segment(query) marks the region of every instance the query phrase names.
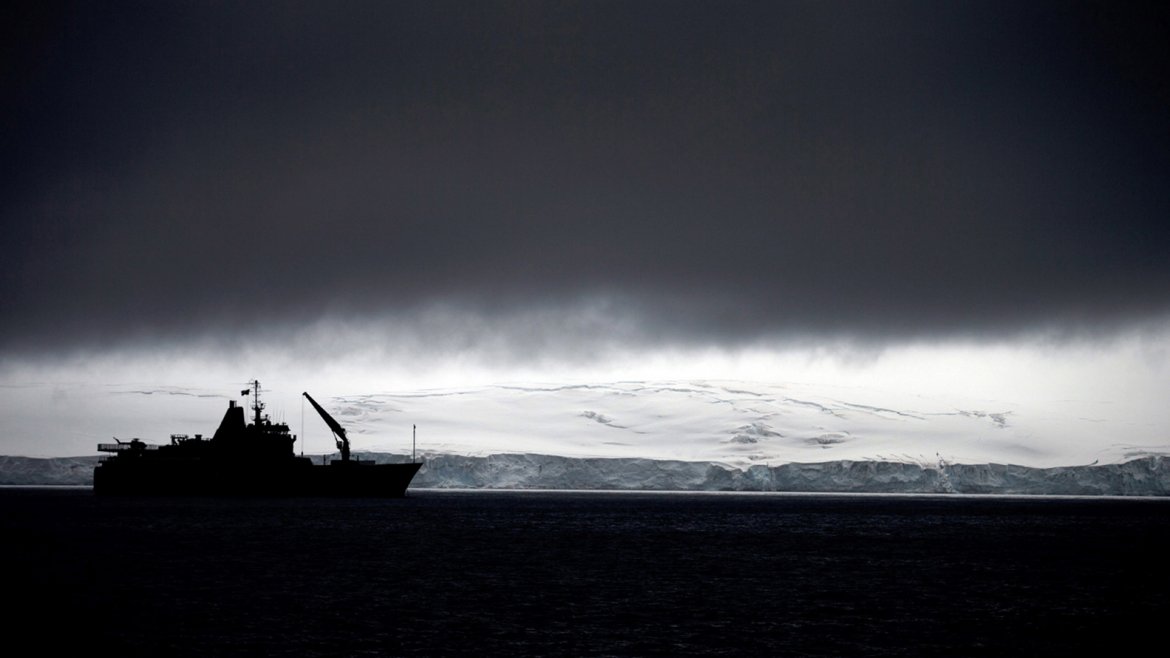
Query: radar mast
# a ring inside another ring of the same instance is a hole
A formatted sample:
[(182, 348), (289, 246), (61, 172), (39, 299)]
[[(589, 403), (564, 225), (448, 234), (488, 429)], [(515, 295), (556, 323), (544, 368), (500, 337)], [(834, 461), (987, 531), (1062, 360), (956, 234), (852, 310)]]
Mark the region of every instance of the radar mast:
[(260, 400), (260, 382), (256, 379), (248, 383), (252, 388), (241, 391), (242, 396), (252, 394), (253, 398), (254, 423), (258, 428), (261, 424), (261, 413), (265, 406)]

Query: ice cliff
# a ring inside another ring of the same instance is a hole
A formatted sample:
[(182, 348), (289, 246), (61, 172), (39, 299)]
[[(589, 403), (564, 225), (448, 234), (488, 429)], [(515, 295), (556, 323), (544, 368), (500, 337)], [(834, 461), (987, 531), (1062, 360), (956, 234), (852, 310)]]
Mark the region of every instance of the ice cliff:
[[(469, 488), (703, 491), (1010, 494), (1015, 495), (1170, 495), (1170, 458), (1151, 456), (1116, 464), (1039, 468), (1002, 464), (929, 464), (889, 461), (838, 461), (752, 466), (743, 470), (721, 463), (627, 458), (578, 458), (533, 454), (499, 454), (484, 456), (432, 454), (422, 456), (423, 466), (411, 486), (415, 488)], [(97, 457), (51, 458), (0, 457), (0, 485), (90, 485)], [(405, 461), (404, 455), (377, 453), (358, 455), (381, 462)]]
[(1170, 460), (1156, 455), (1118, 464), (1041, 468), (999, 464), (922, 464), (887, 461), (836, 461), (816, 463), (795, 463), (739, 469), (716, 463), (619, 458), (587, 459), (527, 454), (504, 454), (479, 457), (448, 455), (427, 456), (413, 486), (444, 488), (512, 488), (728, 491), (843, 492), (872, 493), (938, 493), (1064, 495), (1141, 495), (1160, 496), (1170, 494)]

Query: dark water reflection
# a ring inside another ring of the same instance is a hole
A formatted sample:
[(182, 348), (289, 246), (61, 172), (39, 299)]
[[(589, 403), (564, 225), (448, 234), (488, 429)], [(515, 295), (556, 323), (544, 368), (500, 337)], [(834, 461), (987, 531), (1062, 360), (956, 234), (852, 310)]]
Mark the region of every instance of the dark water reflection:
[(1158, 500), (487, 492), (414, 491), (406, 500), (95, 499), (88, 491), (0, 490), (7, 600), (18, 603), (8, 622), (50, 647), (78, 654), (99, 649), (122, 655), (447, 655), (467, 653), (549, 655), (961, 655), (1054, 654), (1096, 648), (1113, 652), (1132, 650), (1158, 633), (1170, 607), (1170, 501)]

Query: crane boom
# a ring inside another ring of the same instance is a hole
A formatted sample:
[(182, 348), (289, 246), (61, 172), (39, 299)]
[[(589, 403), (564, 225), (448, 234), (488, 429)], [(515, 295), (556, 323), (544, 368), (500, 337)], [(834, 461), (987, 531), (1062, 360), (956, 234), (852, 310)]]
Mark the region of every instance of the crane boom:
[(348, 462), (350, 457), (350, 445), (344, 428), (310, 396), (307, 392), (303, 392), (303, 396), (307, 399), (324, 420), (334, 434), (337, 447), (341, 454), (343, 462)]

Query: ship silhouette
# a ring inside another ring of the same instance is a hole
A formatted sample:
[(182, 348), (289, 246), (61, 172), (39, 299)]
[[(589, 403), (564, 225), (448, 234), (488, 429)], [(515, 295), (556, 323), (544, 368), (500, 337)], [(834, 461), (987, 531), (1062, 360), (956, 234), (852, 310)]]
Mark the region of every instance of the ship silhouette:
[(103, 458), (94, 469), (94, 493), (101, 495), (189, 495), (402, 497), (421, 464), (416, 462), (383, 464), (352, 458), (345, 429), (307, 393), (303, 394), (331, 428), (341, 457), (317, 464), (310, 458), (296, 455), (293, 449), (296, 438), (285, 423), (272, 421), (263, 413), (259, 381), (253, 381), (241, 395), (252, 394), (253, 422), (246, 423), (243, 408), (231, 400), (219, 426), (211, 438), (173, 434), (169, 445), (151, 445), (138, 439), (98, 445), (98, 451), (112, 454)]

